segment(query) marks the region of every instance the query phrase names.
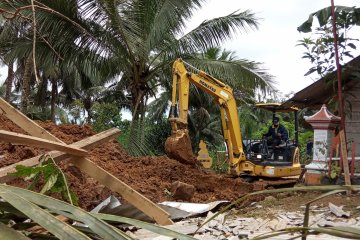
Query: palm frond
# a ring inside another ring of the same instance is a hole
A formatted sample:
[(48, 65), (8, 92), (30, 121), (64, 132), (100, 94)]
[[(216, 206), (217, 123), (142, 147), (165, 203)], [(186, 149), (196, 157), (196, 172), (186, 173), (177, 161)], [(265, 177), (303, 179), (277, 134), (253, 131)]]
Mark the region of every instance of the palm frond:
[(212, 47), (216, 47), (220, 45), (224, 41), (229, 39), (237, 32), (246, 32), (252, 29), (258, 29), (258, 20), (255, 16), (251, 11), (248, 10), (243, 12), (235, 12), (223, 17), (221, 17), (205, 21), (197, 27), (188, 33), (178, 39), (178, 46), (182, 53), (191, 53), (199, 51), (203, 52)]
[(171, 97), (170, 92), (164, 91), (166, 92), (163, 92), (153, 101), (148, 105), (148, 110), (149, 114), (148, 116), (150, 120), (155, 121), (157, 120), (155, 119), (160, 119), (164, 117), (164, 115), (169, 108), (169, 105)]
[[(178, 1), (174, 0), (158, 1), (148, 1), (143, 1), (144, 3), (144, 20), (147, 38), (145, 40), (150, 48), (157, 47), (163, 43), (163, 39), (164, 35), (168, 35), (170, 33), (175, 34), (180, 32), (184, 30), (186, 22), (193, 14), (195, 10), (201, 7), (202, 0), (191, 1), (191, 0)], [(149, 8), (153, 8), (155, 11), (148, 11)]]

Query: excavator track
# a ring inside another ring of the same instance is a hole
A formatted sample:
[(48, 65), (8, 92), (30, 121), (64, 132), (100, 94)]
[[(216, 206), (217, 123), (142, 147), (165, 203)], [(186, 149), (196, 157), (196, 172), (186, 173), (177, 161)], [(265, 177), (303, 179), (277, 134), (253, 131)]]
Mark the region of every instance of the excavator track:
[[(245, 182), (252, 183), (254, 187), (253, 191), (260, 191), (262, 190), (275, 188), (275, 189), (279, 188), (283, 188), (292, 187), (298, 183), (298, 176), (289, 177), (283, 178), (264, 178), (256, 176), (243, 175), (245, 176), (241, 176), (241, 177)], [(237, 177), (230, 174), (227, 174), (226, 177), (231, 178), (235, 178)]]
[(262, 190), (270, 188), (282, 188), (293, 187), (297, 182), (297, 177), (293, 179), (288, 178), (280, 179), (261, 179), (255, 183), (257, 186), (258, 187)]

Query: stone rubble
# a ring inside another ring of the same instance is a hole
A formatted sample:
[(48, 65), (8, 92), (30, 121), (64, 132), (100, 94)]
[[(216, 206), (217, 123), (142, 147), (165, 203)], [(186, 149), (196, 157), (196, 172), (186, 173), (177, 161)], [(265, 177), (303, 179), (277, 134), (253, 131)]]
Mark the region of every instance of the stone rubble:
[[(202, 240), (231, 240), (246, 239), (254, 237), (260, 234), (266, 233), (291, 227), (301, 227), (303, 224), (304, 212), (298, 211), (296, 212), (278, 212), (274, 219), (266, 218), (240, 217), (230, 213), (226, 213), (220, 214), (206, 224), (192, 236), (197, 239)], [(315, 205), (310, 207), (309, 227), (316, 227), (347, 226), (360, 227), (360, 217), (351, 218), (349, 213), (343, 214), (337, 217), (331, 209), (332, 208), (342, 209), (338, 207), (332, 204), (328, 207), (320, 207)], [(178, 222), (174, 225), (178, 225), (177, 229), (180, 230), (182, 226), (199, 226), (216, 213), (208, 212), (208, 216), (204, 217), (192, 218)], [(338, 239), (338, 238), (326, 235), (323, 235), (325, 239)], [(288, 239), (283, 237), (275, 239)], [(170, 238), (158, 238), (161, 239), (172, 239)]]

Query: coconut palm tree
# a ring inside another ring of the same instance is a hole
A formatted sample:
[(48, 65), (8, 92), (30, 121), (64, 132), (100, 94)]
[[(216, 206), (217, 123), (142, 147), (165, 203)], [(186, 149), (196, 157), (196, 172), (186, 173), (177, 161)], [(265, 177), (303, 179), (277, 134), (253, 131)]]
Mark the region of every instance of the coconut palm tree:
[[(108, 0), (77, 0), (63, 1), (40, 0), (35, 2), (37, 33), (36, 59), (39, 66), (45, 64), (54, 64), (61, 60), (66, 67), (78, 66), (90, 81), (96, 79), (96, 70), (109, 73), (102, 81), (113, 79), (117, 75), (117, 90), (124, 93), (126, 99), (130, 100), (130, 107), (134, 121), (140, 121), (140, 126), (145, 117), (148, 98), (154, 97), (159, 88), (168, 86), (170, 68), (173, 61), (179, 56), (215, 76), (219, 76), (233, 86), (251, 84), (263, 90), (269, 89), (269, 76), (254, 63), (247, 61), (221, 61), (210, 59), (199, 58), (198, 53), (216, 47), (233, 36), (235, 32), (256, 29), (259, 21), (251, 11), (235, 12), (223, 17), (207, 20), (188, 32), (185, 24), (205, 2), (200, 0), (185, 0), (181, 1), (173, 0), (126, 0), (122, 1)], [(13, 11), (20, 9), (21, 16), (32, 16), (28, 3), (20, 0), (14, 0), (7, 7)], [(28, 39), (34, 39), (33, 32), (28, 30)], [(32, 53), (28, 44), (26, 54)], [(0, 8), (6, 5), (9, 1), (0, 4)]]
[(14, 62), (11, 60), (5, 59), (5, 56), (8, 51), (11, 44), (11, 42), (6, 39), (4, 39), (4, 34), (5, 36), (9, 34), (11, 37), (9, 38), (14, 38), (14, 31), (10, 30), (15, 26), (10, 23), (0, 18), (0, 61), (8, 67), (8, 73), (7, 77), (5, 81), (6, 88), (5, 89), (5, 94), (4, 99), (9, 102), (10, 102), (11, 93), (14, 80)]
[[(71, 1), (77, 4), (78, 14), (75, 19), (78, 25), (71, 26), (79, 28), (75, 31), (80, 35), (76, 40), (78, 51), (75, 55), (79, 57), (82, 51), (90, 49), (95, 52), (93, 60), (101, 63), (107, 61), (106, 69), (119, 76), (116, 89), (121, 92), (125, 93), (125, 99), (130, 100), (130, 107), (134, 121), (140, 121), (140, 126), (144, 119), (148, 99), (154, 96), (159, 87), (167, 84), (169, 77), (163, 78), (168, 74), (172, 62), (179, 57), (192, 61), (195, 65), (205, 67), (208, 72), (224, 76), (235, 83), (240, 75), (244, 78), (265, 89), (269, 86), (267, 75), (257, 69), (255, 64), (240, 61), (236, 63), (221, 62), (212, 60), (206, 61), (196, 58), (197, 52), (203, 52), (212, 47), (216, 47), (224, 41), (231, 38), (234, 32), (257, 28), (258, 23), (254, 14), (249, 11), (231, 13), (227, 16), (205, 21), (196, 28), (186, 33), (186, 23), (193, 15), (194, 11), (202, 6), (203, 1), (147, 0), (120, 1), (88, 0)], [(47, 21), (42, 29), (48, 29), (51, 34), (59, 35), (54, 30), (52, 21)], [(40, 2), (47, 7), (59, 7), (52, 1), (44, 1)], [(69, 29), (63, 28), (60, 32), (67, 37)], [(84, 22), (88, 27), (82, 26)], [(85, 29), (87, 34), (83, 34)]]
[[(69, 95), (73, 96), (74, 90), (91, 85), (100, 83), (99, 79), (107, 75), (107, 70), (102, 62), (97, 62), (93, 59), (102, 59), (99, 54), (93, 51), (84, 43), (81, 44), (77, 42), (83, 35), (91, 36), (92, 40), (91, 45), (97, 44), (95, 39), (86, 28), (89, 27), (78, 14), (78, 8), (82, 8), (83, 1), (50, 1), (42, 0), (35, 3), (36, 40), (34, 42), (34, 32), (32, 28), (34, 24), (31, 17), (32, 13), (29, 9), (29, 2), (17, 0), (13, 1), (4, 1), (0, 2), (0, 9), (4, 9), (7, 13), (6, 29), (0, 33), (0, 49), (4, 57), (11, 62), (18, 62), (17, 70), (20, 80), (17, 86), (21, 86), (22, 92), (21, 110), (26, 113), (30, 91), (35, 89), (37, 92), (34, 103), (45, 106), (47, 97), (50, 93), (46, 90), (49, 82), (52, 86), (51, 95), (51, 118), (54, 119), (56, 99), (59, 85), (63, 90), (68, 89)], [(37, 77), (40, 81), (38, 83), (34, 82), (35, 78), (34, 63), (36, 59), (36, 67)], [(103, 70), (101, 75), (99, 69)]]
[[(146, 100), (153, 95), (162, 74), (168, 70), (172, 62), (178, 57), (190, 58), (195, 61), (194, 55), (198, 52), (203, 52), (212, 47), (231, 37), (233, 32), (239, 30), (245, 30), (257, 27), (257, 18), (249, 11), (232, 13), (227, 16), (206, 21), (185, 35), (186, 21), (192, 17), (194, 10), (201, 7), (204, 1), (176, 1), (172, 0), (162, 1), (153, 0), (149, 1), (128, 1), (78, 0), (78, 5), (83, 7), (78, 8), (79, 15), (90, 24), (93, 34), (81, 36), (77, 41), (78, 46), (89, 46), (114, 63), (115, 71), (122, 77), (118, 84), (127, 93), (132, 102), (131, 108), (135, 120), (145, 113)], [(240, 72), (247, 72), (249, 77), (256, 80), (260, 78), (263, 83), (265, 78), (263, 73), (251, 72), (243, 65), (241, 69), (233, 63), (229, 65), (224, 62), (217, 66), (213, 63), (208, 62), (203, 65), (233, 77)], [(198, 64), (203, 63), (198, 60)]]

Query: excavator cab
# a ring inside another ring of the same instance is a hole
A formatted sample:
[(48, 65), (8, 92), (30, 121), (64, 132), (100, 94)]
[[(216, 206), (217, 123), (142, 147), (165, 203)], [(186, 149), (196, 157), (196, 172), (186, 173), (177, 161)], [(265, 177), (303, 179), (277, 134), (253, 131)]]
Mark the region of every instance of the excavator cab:
[(278, 103), (260, 103), (255, 105), (256, 107), (264, 110), (271, 111), (273, 115), (273, 119), (276, 115), (276, 113), (283, 112), (294, 112), (294, 117), (295, 135), (294, 139), (287, 139), (286, 141), (282, 141), (279, 145), (275, 146), (268, 144), (268, 139), (265, 138), (261, 139), (252, 140), (248, 140), (245, 148), (247, 155), (247, 159), (257, 165), (268, 166), (277, 166), (290, 167), (295, 164), (299, 164), (298, 134), (298, 109), (294, 107), (285, 107)]

